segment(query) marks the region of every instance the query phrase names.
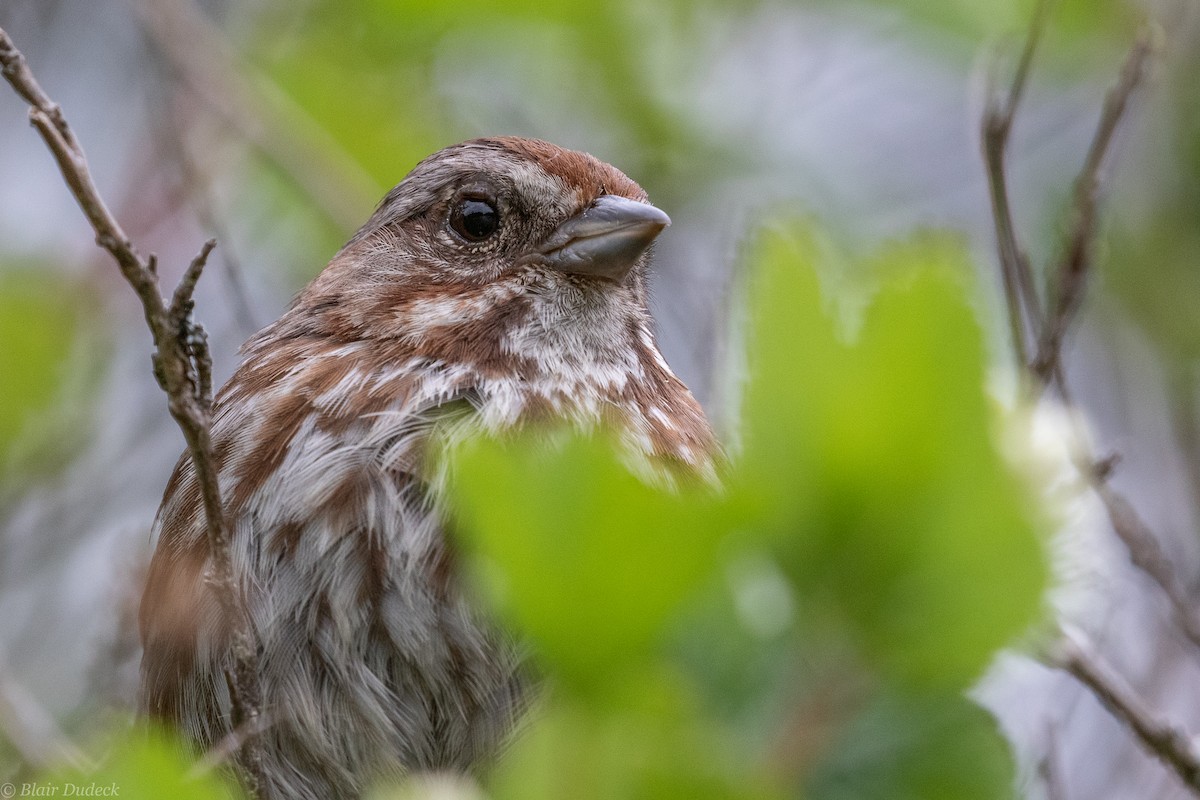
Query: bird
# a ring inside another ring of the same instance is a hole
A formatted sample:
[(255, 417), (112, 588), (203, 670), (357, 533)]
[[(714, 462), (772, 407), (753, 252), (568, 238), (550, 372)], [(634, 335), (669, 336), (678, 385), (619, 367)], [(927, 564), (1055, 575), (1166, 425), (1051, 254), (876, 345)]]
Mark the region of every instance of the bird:
[[(440, 425), (483, 436), (558, 424), (586, 432), (605, 426), (632, 456), (662, 472), (711, 475), (720, 449), (703, 409), (669, 366), (658, 345), (647, 300), (651, 244), (671, 222), (622, 171), (587, 154), (529, 138), (495, 137), (470, 140), (438, 151), (417, 164), (283, 314), (243, 345), (241, 363), (213, 400), (211, 430), (215, 464), (229, 524), (231, 564), (254, 642), (263, 726), (256, 734), (265, 796), (293, 798), (358, 797), (375, 781), (423, 771), (472, 771), (494, 759), (528, 704), (531, 690), (520, 642), (500, 630), (463, 587), (444, 490), (435, 476)], [(142, 714), (174, 727), (201, 752), (231, 738), (229, 624), (206, 576), (212, 561), (197, 474), (186, 452), (170, 476), (152, 531), (154, 545), (139, 613), (142, 655), (139, 704)]]

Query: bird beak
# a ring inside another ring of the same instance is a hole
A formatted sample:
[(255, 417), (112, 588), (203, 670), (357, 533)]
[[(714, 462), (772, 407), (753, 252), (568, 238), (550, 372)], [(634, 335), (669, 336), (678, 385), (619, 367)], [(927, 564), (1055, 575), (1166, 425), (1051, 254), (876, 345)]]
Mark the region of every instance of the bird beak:
[(670, 218), (655, 206), (614, 195), (603, 195), (584, 211), (561, 224), (536, 251), (537, 260), (546, 266), (566, 273), (602, 277), (617, 282), (622, 281), (638, 259), (662, 230), (670, 224)]

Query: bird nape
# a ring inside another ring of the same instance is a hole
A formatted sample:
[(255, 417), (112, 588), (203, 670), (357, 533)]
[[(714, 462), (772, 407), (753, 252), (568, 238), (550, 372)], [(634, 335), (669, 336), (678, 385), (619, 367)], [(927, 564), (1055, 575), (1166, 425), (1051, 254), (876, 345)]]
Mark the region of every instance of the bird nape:
[[(264, 723), (257, 739), (266, 796), (285, 798), (355, 797), (375, 780), (415, 770), (468, 770), (493, 756), (514, 724), (531, 689), (514, 647), (463, 594), (444, 532), (445, 508), (430, 471), (435, 425), (459, 425), (466, 434), (494, 434), (556, 421), (585, 431), (605, 424), (635, 456), (664, 469), (710, 474), (717, 447), (703, 411), (660, 354), (647, 305), (648, 247), (670, 221), (622, 172), (588, 155), (536, 140), (492, 137), (448, 147), (421, 161), (285, 313), (245, 344), (243, 361), (214, 401), (212, 435), (232, 536), (231, 557), (255, 642)], [(230, 734), (229, 626), (205, 576), (210, 556), (200, 490), (192, 463), (185, 454), (169, 480), (154, 527), (157, 542), (141, 607), (142, 712), (177, 726), (203, 750)]]

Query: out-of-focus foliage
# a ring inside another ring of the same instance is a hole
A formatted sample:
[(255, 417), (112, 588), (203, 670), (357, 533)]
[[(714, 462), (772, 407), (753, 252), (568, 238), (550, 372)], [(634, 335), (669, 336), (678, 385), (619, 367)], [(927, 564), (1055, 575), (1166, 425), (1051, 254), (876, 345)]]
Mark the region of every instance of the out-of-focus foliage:
[(864, 319), (859, 338), (852, 347), (839, 342), (824, 314), (811, 267), (814, 252), (801, 237), (771, 236), (762, 246), (765, 271), (751, 304), (753, 376), (745, 407), (746, 452), (741, 491), (757, 497), (786, 557), (782, 562), (796, 583), (827, 595), (862, 635), (864, 646), (900, 678), (962, 688), (975, 678), (991, 652), (1028, 620), (1037, 605), (1043, 573), (1027, 566), (1038, 562), (1038, 547), (1029, 530), (1029, 508), (1015, 478), (996, 455), (984, 396), (981, 336), (959, 285), (970, 274), (967, 260), (947, 242), (931, 239), (892, 249), (880, 265), (890, 276)]
[(1193, 51), (1173, 54), (1182, 62), (1165, 87), (1167, 101), (1156, 105), (1166, 117), (1146, 124), (1162, 142), (1143, 155), (1147, 163), (1137, 165), (1154, 175), (1156, 192), (1134, 195), (1130, 213), (1116, 217), (1110, 248), (1100, 250), (1106, 277), (1110, 280), (1120, 300), (1166, 354), (1185, 363), (1200, 357), (1200, 253), (1200, 97), (1195, 90), (1195, 76), (1200, 73), (1200, 53)]
[(117, 797), (129, 800), (231, 800), (242, 795), (224, 779), (218, 769), (197, 767), (186, 755), (186, 750), (174, 737), (159, 731), (137, 729), (128, 732), (108, 745), (100, 764), (94, 769), (65, 770), (14, 784), (20, 796), (71, 797)]
[[(269, 74), (381, 184), (389, 186), (401, 178), (400, 170), (462, 135), (514, 131), (470, 129), (457, 132), (437, 82), (452, 80), (459, 65), (448, 60), (446, 42), (454, 59), (471, 59), (475, 69), (493, 59), (509, 59), (516, 48), (527, 63), (543, 65), (523, 76), (570, 96), (570, 105), (589, 109), (589, 120), (603, 127), (602, 136), (622, 142), (623, 168), (653, 186), (657, 177), (733, 172), (740, 162), (738, 149), (720, 145), (686, 113), (678, 96), (678, 71), (689, 68), (687, 62), (674, 63), (690, 42), (713, 37), (728, 15), (752, 9), (757, 3), (703, 2), (615, 3), (525, 2), (464, 7), (427, 0), (361, 0), (350, 11), (336, 0), (314, 0), (299, 9), (292, 3), (269, 4), (254, 28), (258, 37), (250, 51)], [(991, 4), (962, 0), (910, 0), (867, 2), (828, 4), (838, 12), (876, 14), (882, 5), (887, 13), (970, 38), (1011, 36), (1024, 30), (1032, 16), (1035, 0)], [(1051, 35), (1066, 48), (1078, 43), (1093, 50), (1098, 38), (1118, 39), (1129, 31), (1136, 14), (1122, 0), (1061, 0), (1055, 4)], [(663, 181), (666, 191), (697, 182)]]
[[(624, 797), (771, 797), (806, 784), (817, 797), (1006, 797), (1011, 790), (1005, 748), (990, 719), (960, 696), (997, 650), (1031, 623), (1039, 608), (1045, 569), (1028, 494), (993, 445), (994, 413), (984, 396), (981, 336), (963, 295), (969, 266), (953, 243), (931, 236), (889, 250), (876, 264), (882, 285), (850, 342), (838, 335), (817, 286), (814, 248), (805, 232), (764, 235), (749, 293), (751, 376), (745, 397), (744, 451), (734, 456), (723, 492), (662, 494), (633, 480), (604, 441), (573, 441), (552, 450), (530, 442), (476, 444), (454, 464), (461, 529), (493, 596), (515, 628), (531, 638), (551, 686), (545, 709), (501, 763), (491, 787), (497, 797)], [(759, 677), (727, 696), (722, 686), (737, 672), (757, 672)], [(820, 694), (844, 693), (845, 704), (822, 709)]]
[(74, 290), (67, 282), (44, 271), (22, 270), (6, 271), (0, 267), (0, 386), (0, 462), (6, 457), (22, 433), (26, 432), (32, 420), (51, 403), (63, 382), (71, 344), (78, 332), (80, 305), (76, 302)]
[[(1006, 2), (982, 3), (971, 0), (896, 0), (885, 5), (933, 26), (971, 35), (973, 39), (982, 36), (1006, 35), (1024, 29), (1033, 16), (1039, 0), (1010, 0)], [(1052, 0), (1055, 34), (1077, 39), (1084, 37), (1128, 31), (1135, 14), (1130, 4), (1116, 0)]]
[(988, 712), (953, 694), (909, 695), (899, 692), (884, 693), (852, 720), (825, 761), (816, 767), (807, 795), (822, 800), (858, 800), (862, 798), (886, 798), (897, 800), (928, 800), (932, 798), (1011, 798), (1012, 774), (1006, 745)]
[(280, 34), (277, 48), (266, 42), (267, 67), (372, 173), (389, 184), (398, 180), (397, 165), (410, 164), (446, 144), (448, 122), (432, 90), (438, 50), (449, 36), (478, 44), (475, 57), (485, 62), (499, 45), (509, 47), (519, 41), (527, 58), (557, 66), (542, 72), (545, 80), (562, 82), (566, 78), (575, 97), (594, 104), (616, 125), (638, 139), (631, 151), (652, 162), (679, 150), (691, 127), (674, 118), (655, 94), (656, 83), (644, 69), (654, 51), (656, 35), (703, 13), (709, 4), (667, 3), (645, 9), (626, 3), (525, 2), (474, 6), (468, 11), (458, 5), (418, 0), (366, 0), (355, 5), (353, 20), (346, 20), (346, 5), (329, 0), (319, 0), (308, 7), (300, 36), (293, 7), (284, 3), (275, 8), (280, 24), (263, 23), (262, 30)]
[[(541, 655), (553, 664), (555, 672), (564, 682), (587, 687), (598, 681), (608, 681), (618, 669), (645, 661), (650, 647), (671, 614), (712, 568), (721, 535), (729, 526), (721, 521), (725, 511), (712, 496), (692, 491), (673, 496), (645, 485), (615, 462), (606, 443), (569, 440), (548, 470), (538, 449), (532, 446), (515, 452), (499, 447), (482, 448), (460, 466), (464, 490), (463, 521), (480, 538), (479, 547), (498, 561), (501, 596), (518, 629), (537, 633)], [(574, 610), (564, 615), (564, 601)]]
[[(456, 70), (468, 65), (472, 70), (517, 52), (526, 63), (544, 66), (528, 70), (527, 79), (540, 83), (541, 94), (569, 93), (569, 106), (589, 109), (599, 138), (622, 142), (622, 169), (658, 191), (656, 196), (670, 206), (669, 189), (698, 186), (698, 180), (678, 180), (685, 172), (697, 175), (732, 167), (737, 160), (732, 152), (719, 159), (692, 121), (683, 116), (650, 67), (665, 40), (674, 38), (684, 26), (702, 21), (709, 4), (670, 3), (646, 5), (561, 2), (528, 2), (464, 7), (425, 0), (367, 0), (355, 4), (351, 18), (343, 2), (315, 0), (298, 17), (294, 4), (270, 6), (256, 25), (262, 39), (253, 47), (262, 68), (382, 186), (391, 187), (418, 160), (450, 143), (469, 136), (537, 133), (518, 123), (518, 130), (474, 127), (456, 130), (438, 88)], [(339, 246), (347, 231), (330, 232), (330, 248)], [(567, 140), (558, 143), (582, 148), (587, 142)], [(470, 65), (453, 63), (456, 58), (470, 58)], [(677, 180), (662, 181), (667, 173)]]

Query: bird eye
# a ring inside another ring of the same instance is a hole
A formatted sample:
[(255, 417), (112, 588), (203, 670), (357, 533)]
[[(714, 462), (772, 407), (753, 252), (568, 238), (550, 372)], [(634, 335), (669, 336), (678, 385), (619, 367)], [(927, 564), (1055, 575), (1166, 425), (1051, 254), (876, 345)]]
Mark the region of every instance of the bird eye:
[(496, 232), (499, 227), (499, 213), (491, 201), (478, 198), (465, 198), (458, 203), (451, 215), (450, 224), (457, 233), (469, 241), (476, 242), (484, 240)]

